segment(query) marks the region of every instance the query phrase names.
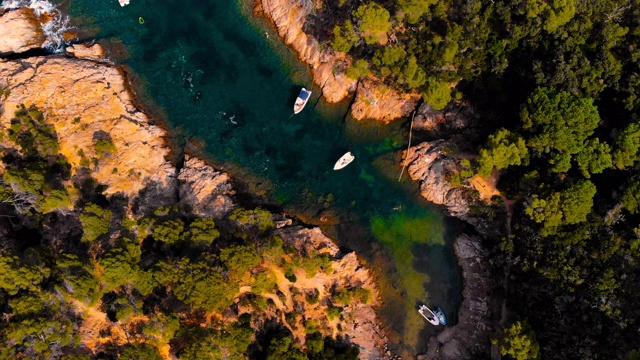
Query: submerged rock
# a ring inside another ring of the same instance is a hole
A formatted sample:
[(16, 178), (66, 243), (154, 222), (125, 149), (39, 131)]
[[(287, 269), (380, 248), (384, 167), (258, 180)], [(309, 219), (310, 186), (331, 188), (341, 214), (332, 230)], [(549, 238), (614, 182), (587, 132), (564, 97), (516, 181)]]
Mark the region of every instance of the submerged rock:
[(46, 39), (43, 33), (41, 23), (35, 16), (33, 10), (26, 8), (21, 8), (16, 10), (7, 12), (0, 17), (0, 56), (5, 56), (10, 54), (27, 52), (29, 50), (41, 48)]

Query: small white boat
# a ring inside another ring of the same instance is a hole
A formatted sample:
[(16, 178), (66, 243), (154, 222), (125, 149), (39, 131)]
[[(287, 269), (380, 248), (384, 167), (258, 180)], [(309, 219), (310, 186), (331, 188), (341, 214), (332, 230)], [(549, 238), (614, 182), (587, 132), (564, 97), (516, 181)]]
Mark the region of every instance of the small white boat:
[(294, 106), (294, 114), (296, 114), (300, 112), (305, 106), (309, 99), (312, 92), (309, 90), (307, 90), (303, 87), (300, 92), (297, 98), (296, 99)]
[(440, 322), (438, 318), (434, 312), (425, 305), (421, 305), (418, 310), (419, 313), (428, 321), (432, 324), (436, 326), (440, 324)]
[(438, 307), (437, 307), (435, 312), (434, 313), (442, 326), (443, 324), (443, 326), (447, 324), (446, 316), (445, 316), (443, 311)]
[(348, 152), (342, 156), (335, 164), (333, 169), (335, 170), (339, 170), (345, 167), (352, 162), (355, 158), (356, 157), (350, 153), (352, 152)]
[(124, 7), (123, 6), (129, 5), (130, 1), (131, 0), (118, 0), (120, 5), (120, 6)]

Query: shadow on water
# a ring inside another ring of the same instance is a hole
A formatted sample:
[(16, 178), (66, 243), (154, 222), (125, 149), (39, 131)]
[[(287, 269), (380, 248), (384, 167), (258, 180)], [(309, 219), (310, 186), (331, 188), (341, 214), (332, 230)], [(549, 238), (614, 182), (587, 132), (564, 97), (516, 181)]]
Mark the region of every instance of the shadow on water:
[[(414, 182), (405, 179), (399, 184), (398, 150), (405, 147), (407, 135), (406, 119), (386, 125), (369, 121), (355, 121), (346, 115), (350, 99), (338, 104), (328, 104), (321, 98), (322, 90), (311, 84), (309, 71), (281, 41), (265, 21), (250, 15), (251, 2), (208, 0), (137, 0), (121, 9), (115, 1), (69, 0), (69, 9), (75, 18), (78, 31), (96, 35), (119, 63), (129, 66), (141, 81), (135, 83), (137, 91), (145, 93), (174, 126), (205, 143), (204, 154), (220, 167), (246, 182), (242, 186), (266, 203), (277, 206), (309, 223), (318, 225), (344, 248), (355, 250), (374, 271), (384, 304), (379, 314), (390, 331), (391, 340), (404, 355), (423, 351), (427, 340), (420, 331), (435, 332), (417, 312), (417, 304), (424, 302), (441, 307), (452, 318), (460, 301), (458, 271), (451, 250), (452, 231), (438, 210), (421, 199)], [(302, 85), (314, 92), (304, 111), (294, 116), (292, 107)], [(339, 171), (332, 171), (334, 163), (348, 150), (356, 156), (354, 163)], [(137, 22), (138, 16), (145, 16), (144, 25)]]

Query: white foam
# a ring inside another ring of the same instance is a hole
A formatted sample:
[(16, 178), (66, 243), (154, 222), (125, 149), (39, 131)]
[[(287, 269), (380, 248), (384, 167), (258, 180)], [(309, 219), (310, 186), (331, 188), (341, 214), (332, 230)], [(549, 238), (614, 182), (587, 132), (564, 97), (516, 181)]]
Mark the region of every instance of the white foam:
[(1, 7), (9, 10), (18, 8), (23, 7), (27, 7), (31, 8), (38, 17), (46, 13), (52, 13), (55, 9), (54, 5), (48, 1), (44, 0), (3, 0)]
[(32, 9), (38, 18), (44, 14), (49, 14), (51, 20), (43, 24), (42, 28), (46, 39), (43, 45), (44, 48), (54, 52), (59, 52), (63, 51), (65, 43), (64, 40), (63, 33), (70, 29), (68, 16), (64, 16), (57, 11), (55, 7), (51, 2), (44, 0), (3, 0), (0, 6), (5, 9), (10, 10), (16, 9), (22, 7), (27, 7)]

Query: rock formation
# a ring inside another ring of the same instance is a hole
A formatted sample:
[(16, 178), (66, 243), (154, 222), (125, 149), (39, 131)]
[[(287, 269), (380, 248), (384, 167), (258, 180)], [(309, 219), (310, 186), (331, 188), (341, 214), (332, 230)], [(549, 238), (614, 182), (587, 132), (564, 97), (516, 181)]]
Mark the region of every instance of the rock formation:
[(420, 95), (415, 93), (409, 94), (402, 94), (390, 88), (374, 77), (365, 78), (359, 86), (356, 81), (345, 76), (345, 70), (351, 66), (352, 59), (347, 54), (335, 51), (327, 44), (321, 45), (317, 39), (303, 31), (306, 18), (315, 8), (323, 6), (321, 1), (314, 2), (310, 0), (259, 0), (259, 5), (255, 11), (265, 15), (272, 20), (279, 34), (287, 45), (291, 46), (297, 53), (301, 61), (309, 65), (312, 71), (314, 81), (321, 89), (323, 95), (328, 102), (340, 102), (356, 90), (356, 97), (352, 106), (351, 115), (358, 120), (368, 118), (386, 121), (409, 115), (420, 99)]
[(343, 70), (350, 65), (351, 61), (346, 54), (333, 51), (330, 47), (323, 50), (317, 40), (303, 31), (306, 16), (314, 9), (312, 1), (287, 0), (261, 0), (260, 5), (261, 11), (272, 20), (280, 36), (284, 39), (285, 43), (293, 48), (298, 54), (300, 59), (311, 67), (315, 83), (320, 86), (323, 94), (328, 102), (338, 102), (342, 100), (355, 90), (356, 80), (347, 78)]
[(416, 107), (420, 99), (420, 95), (416, 93), (410, 94), (404, 94), (390, 88), (378, 80), (371, 77), (360, 82), (356, 96), (351, 108), (351, 113), (354, 118), (358, 120), (367, 119), (376, 119), (384, 121), (390, 121), (397, 118), (409, 115)]
[(447, 328), (436, 337), (430, 339), (426, 359), (460, 360), (488, 358), (488, 350), (490, 346), (490, 336), (495, 330), (491, 324), (496, 324), (500, 315), (500, 308), (495, 308), (495, 304), (499, 304), (496, 298), (495, 290), (496, 286), (488, 269), (488, 259), (481, 245), (481, 239), (463, 234), (455, 239), (454, 250), (463, 274), (463, 300), (458, 313), (458, 324)]
[[(477, 209), (489, 209), (488, 204), (481, 202), (477, 193), (479, 189), (474, 188), (475, 182), (463, 180), (459, 185), (453, 185), (450, 179), (460, 173), (459, 161), (450, 154), (456, 147), (453, 143), (443, 140), (439, 140), (431, 142), (424, 142), (410, 148), (407, 155), (408, 172), (411, 178), (419, 183), (421, 196), (433, 203), (445, 206), (449, 214), (473, 225), (479, 233), (489, 237), (501, 236), (503, 229), (495, 226), (496, 219), (489, 219), (486, 212), (478, 212)], [(476, 211), (470, 211), (475, 207)]]
[(100, 45), (96, 44), (92, 45), (82, 44), (75, 44), (67, 47), (66, 50), (68, 53), (73, 54), (76, 58), (94, 60), (99, 61), (105, 59), (105, 51)]
[[(166, 131), (157, 126), (149, 124), (149, 117), (134, 106), (132, 95), (128, 89), (121, 71), (116, 67), (91, 61), (70, 59), (63, 56), (47, 56), (0, 62), (0, 86), (10, 92), (3, 102), (4, 110), (0, 116), (0, 126), (9, 127), (15, 107), (20, 104), (36, 105), (55, 128), (60, 146), (60, 152), (67, 158), (74, 169), (80, 168), (85, 159), (93, 159), (92, 176), (100, 183), (106, 185), (105, 196), (120, 193), (132, 199), (151, 182), (159, 183), (164, 189), (175, 186), (175, 169), (166, 159), (170, 150), (165, 141)], [(99, 138), (109, 138), (116, 149), (107, 154), (99, 154), (94, 147)]]
[[(327, 254), (331, 257), (332, 275), (317, 275), (308, 282), (298, 280), (295, 285), (303, 292), (311, 287), (318, 289), (320, 294), (330, 293), (333, 288), (363, 288), (369, 290), (373, 294), (370, 305), (366, 305), (355, 302), (347, 305), (342, 313), (347, 330), (346, 332), (351, 342), (358, 345), (361, 359), (379, 359), (383, 357), (382, 350), (387, 340), (380, 328), (374, 308), (379, 302), (376, 288), (368, 269), (362, 266), (354, 252), (343, 255), (334, 242), (321, 232), (319, 228), (308, 229), (298, 226), (292, 226), (280, 230), (275, 233), (282, 237), (286, 245), (293, 246), (297, 249), (316, 254)], [(311, 306), (306, 310), (312, 310)]]
[(178, 177), (180, 183), (179, 190), (180, 203), (190, 206), (194, 214), (210, 216), (217, 218), (221, 218), (234, 208), (235, 206), (231, 197), (235, 192), (230, 183), (230, 178), (228, 174), (213, 168), (197, 157), (187, 155), (183, 166), (180, 170)]
[(46, 39), (43, 33), (41, 24), (35, 16), (33, 11), (28, 8), (21, 8), (17, 10), (8, 12), (0, 18), (0, 56), (4, 56), (15, 53), (21, 53), (33, 49), (41, 48)]
[(436, 136), (448, 135), (452, 132), (460, 131), (466, 128), (475, 120), (476, 116), (473, 110), (470, 106), (462, 105), (449, 106), (441, 111), (434, 110), (430, 105), (423, 103), (416, 112), (414, 119), (413, 129), (425, 131)]

